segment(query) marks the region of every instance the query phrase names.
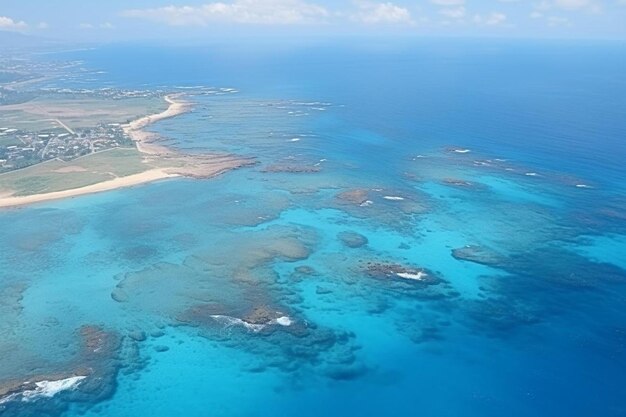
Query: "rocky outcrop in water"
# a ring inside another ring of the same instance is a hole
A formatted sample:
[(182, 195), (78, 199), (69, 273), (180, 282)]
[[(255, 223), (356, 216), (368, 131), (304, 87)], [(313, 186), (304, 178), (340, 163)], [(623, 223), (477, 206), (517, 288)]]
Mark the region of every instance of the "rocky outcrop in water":
[(435, 274), (423, 268), (416, 268), (395, 263), (377, 262), (367, 262), (365, 266), (365, 272), (371, 277), (379, 279), (391, 279), (413, 281), (429, 285), (441, 283), (441, 281)]
[(491, 249), (481, 246), (473, 245), (470, 245), (452, 250), (452, 255), (455, 259), (477, 263), (490, 266), (496, 266), (504, 262), (506, 258)]
[(358, 233), (350, 231), (343, 231), (345, 232), (340, 232), (337, 236), (340, 241), (346, 246), (350, 248), (360, 248), (368, 243), (368, 238)]
[(58, 365), (60, 371), (47, 373), (25, 375), (21, 378), (8, 381), (0, 381), (0, 412), (11, 416), (30, 417), (59, 414), (67, 408), (69, 403), (79, 403), (87, 406), (108, 398), (114, 393), (116, 377), (121, 365), (118, 355), (122, 339), (115, 333), (107, 331), (97, 326), (83, 326), (77, 331), (77, 335), (80, 339), (80, 349), (75, 359), (68, 363)]

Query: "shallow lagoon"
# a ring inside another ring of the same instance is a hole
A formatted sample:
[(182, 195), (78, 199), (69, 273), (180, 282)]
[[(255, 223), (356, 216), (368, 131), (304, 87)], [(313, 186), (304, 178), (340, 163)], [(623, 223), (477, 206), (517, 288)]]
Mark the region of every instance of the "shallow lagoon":
[[(4, 212), (0, 215), (2, 280), (0, 366), (4, 380), (86, 371), (101, 384), (81, 385), (50, 398), (1, 404), (6, 415), (131, 416), (183, 414), (193, 416), (422, 414), (427, 415), (622, 415), (625, 411), (626, 315), (622, 310), (626, 280), (624, 199), (613, 164), (600, 176), (598, 161), (612, 161), (617, 155), (588, 156), (591, 166), (580, 170), (580, 147), (569, 147), (570, 157), (556, 168), (548, 148), (561, 145), (532, 142), (521, 152), (516, 138), (541, 131), (584, 144), (590, 132), (582, 128), (579, 136), (553, 122), (554, 115), (528, 111), (512, 125), (505, 116), (510, 110), (492, 106), (506, 96), (527, 111), (543, 100), (544, 82), (575, 102), (561, 116), (570, 121), (575, 103), (593, 106), (580, 123), (594, 126), (599, 122), (589, 115), (603, 113), (608, 150), (626, 127), (615, 116), (625, 101), (602, 102), (603, 73), (573, 93), (569, 77), (553, 84), (560, 63), (551, 63), (532, 78), (533, 89), (500, 91), (506, 79), (480, 89), (494, 100), (476, 103), (475, 96), (459, 97), (453, 86), (434, 94), (432, 84), (415, 83), (442, 112), (418, 105), (426, 99), (412, 90), (367, 94), (349, 82), (341, 90), (318, 88), (337, 84), (321, 75), (307, 79), (305, 68), (296, 88), (277, 88), (272, 94), (267, 74), (258, 75), (267, 83), (255, 90), (243, 81), (239, 94), (190, 97), (196, 104), (192, 113), (154, 125), (168, 145), (187, 150), (210, 149), (257, 156), (259, 165), (207, 181), (177, 180)], [(493, 72), (503, 63), (478, 53), (454, 55), (456, 60)], [(445, 67), (447, 59), (418, 47), (409, 65)], [(233, 74), (211, 70), (204, 80), (230, 86)], [(406, 68), (390, 67), (392, 74), (407, 82)], [(367, 238), (346, 245), (345, 231)], [(318, 54), (319, 59), (339, 66), (341, 59)], [(443, 113), (453, 100), (462, 113)], [(111, 83), (122, 73), (107, 67)], [(436, 85), (442, 87), (452, 75), (443, 73)], [(156, 75), (153, 85), (166, 83), (165, 75)], [(611, 74), (613, 82), (624, 84), (623, 75)], [(406, 279), (425, 272), (427, 280)], [(413, 111), (399, 104), (413, 101)], [(289, 316), (289, 327), (277, 322)], [(375, 76), (366, 70), (357, 77)]]

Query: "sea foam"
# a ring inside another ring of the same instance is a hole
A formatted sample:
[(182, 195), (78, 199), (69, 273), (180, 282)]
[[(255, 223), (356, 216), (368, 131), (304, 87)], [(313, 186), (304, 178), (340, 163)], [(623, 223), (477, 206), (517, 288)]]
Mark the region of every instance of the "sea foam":
[(41, 398), (51, 398), (61, 392), (76, 389), (86, 377), (84, 376), (75, 376), (64, 379), (52, 381), (45, 380), (37, 382), (35, 382), (35, 388), (12, 394), (0, 399), (0, 405), (21, 399), (22, 402), (32, 402)]

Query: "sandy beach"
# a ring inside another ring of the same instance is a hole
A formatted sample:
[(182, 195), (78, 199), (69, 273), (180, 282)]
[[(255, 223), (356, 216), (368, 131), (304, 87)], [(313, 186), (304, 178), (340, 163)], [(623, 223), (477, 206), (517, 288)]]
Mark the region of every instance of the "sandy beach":
[(123, 126), (124, 131), (136, 144), (137, 148), (140, 152), (152, 155), (156, 155), (171, 152), (168, 148), (151, 142), (155, 135), (144, 130), (148, 126), (158, 121), (177, 116), (186, 112), (192, 108), (190, 103), (178, 100), (179, 94), (165, 95), (165, 101), (170, 104), (166, 110), (158, 114), (148, 115), (133, 121)]
[(121, 188), (129, 187), (154, 181), (169, 178), (178, 177), (179, 175), (166, 172), (166, 169), (153, 169), (141, 173), (117, 178), (83, 187), (61, 191), (25, 196), (4, 196), (0, 197), (0, 208), (26, 205), (41, 202), (74, 197), (87, 194), (103, 192)]
[[(228, 155), (187, 155), (179, 154), (163, 146), (151, 142), (155, 135), (144, 130), (148, 126), (153, 123), (182, 114), (190, 110), (192, 104), (177, 99), (180, 94), (166, 95), (165, 100), (169, 103), (169, 107), (163, 112), (142, 117), (123, 126), (123, 130), (136, 144), (138, 150), (146, 156), (146, 161), (159, 161), (156, 167), (152, 164), (152, 168), (140, 173), (119, 177), (90, 185), (66, 190), (22, 196), (15, 196), (10, 192), (0, 193), (0, 208), (13, 207), (101, 192), (138, 185), (164, 179), (178, 177), (209, 178), (230, 170), (251, 164), (251, 160)], [(69, 166), (65, 172), (75, 172)]]

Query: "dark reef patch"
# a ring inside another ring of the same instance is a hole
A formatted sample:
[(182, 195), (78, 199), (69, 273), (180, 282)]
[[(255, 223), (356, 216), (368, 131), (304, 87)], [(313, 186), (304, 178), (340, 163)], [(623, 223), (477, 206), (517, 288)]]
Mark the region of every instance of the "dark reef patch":
[(468, 261), (485, 265), (496, 267), (506, 261), (506, 258), (497, 252), (486, 247), (474, 245), (469, 245), (464, 247), (455, 249), (452, 250), (452, 256), (458, 260)]
[(185, 324), (197, 327), (200, 335), (212, 340), (218, 340), (230, 347), (247, 351), (253, 354), (258, 361), (251, 369), (256, 373), (268, 368), (275, 368), (287, 373), (314, 372), (333, 379), (350, 379), (363, 375), (368, 368), (357, 359), (355, 353), (359, 348), (354, 342), (354, 335), (348, 332), (319, 327), (304, 318), (297, 312), (284, 313), (285, 308), (270, 307), (265, 305), (250, 308), (243, 312), (239, 309), (213, 303), (195, 306), (181, 315), (180, 321)]
[(368, 238), (358, 233), (351, 231), (344, 231), (337, 235), (338, 239), (346, 246), (350, 248), (359, 248), (364, 246), (368, 244)]
[[(116, 333), (107, 331), (97, 326), (84, 326), (77, 330), (77, 335), (80, 339), (80, 348), (75, 358), (68, 363), (57, 365), (58, 370), (43, 374), (26, 374), (19, 379), (0, 381), (0, 413), (16, 417), (57, 416), (68, 409), (70, 402), (80, 406), (89, 407), (112, 396), (116, 387), (116, 377), (122, 365), (119, 355), (122, 340)], [(65, 383), (71, 383), (65, 389), (50, 387)]]

